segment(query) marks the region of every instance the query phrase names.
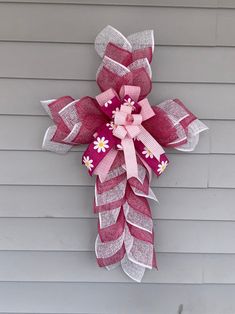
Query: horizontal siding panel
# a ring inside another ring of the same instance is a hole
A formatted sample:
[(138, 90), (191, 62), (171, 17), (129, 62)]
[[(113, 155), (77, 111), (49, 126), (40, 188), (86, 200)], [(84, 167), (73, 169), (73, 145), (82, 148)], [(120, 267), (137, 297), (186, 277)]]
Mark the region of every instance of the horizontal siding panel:
[(228, 155), (218, 156), (214, 155), (216, 156), (211, 157), (210, 155), (210, 167), (209, 182), (209, 186), (212, 187), (233, 188), (235, 187), (235, 166), (234, 168), (235, 160), (235, 156)]
[[(1, 218), (0, 223), (0, 250), (21, 250), (76, 251), (93, 251), (95, 239), (97, 232), (97, 219), (60, 219), (46, 218), (36, 219), (30, 218), (26, 219), (14, 218)], [(159, 220), (154, 222), (155, 228), (155, 236), (157, 252), (192, 253), (235, 253), (234, 241), (235, 241), (235, 222), (201, 221)]]
[[(171, 285), (167, 284), (163, 285), (148, 284), (118, 283), (114, 285), (110, 283), (0, 283), (0, 313), (38, 313), (42, 314), (65, 313), (87, 313), (91, 314), (98, 313), (110, 314), (110, 309), (118, 307), (119, 313), (138, 314), (146, 313), (153, 314), (159, 313), (163, 314), (176, 313), (181, 308), (185, 314), (196, 314), (200, 313), (207, 314), (231, 314), (235, 305), (234, 294), (235, 285), (187, 285), (179, 284)], [(117, 306), (117, 299), (120, 300)], [(51, 301), (56, 299), (56, 302)]]
[[(63, 218), (94, 218), (94, 214), (92, 209), (94, 196), (94, 187), (83, 187), (45, 186), (0, 186), (0, 217), (14, 217)], [(234, 189), (203, 189), (153, 188), (154, 192), (159, 200), (159, 205), (155, 202), (151, 202), (151, 206), (153, 217), (157, 219), (173, 219), (206, 220), (235, 220), (235, 213), (234, 209), (235, 197)]]
[(161, 82), (153, 84), (152, 91), (150, 95), (150, 100), (154, 103), (159, 103), (167, 99), (172, 98), (177, 98), (181, 99), (190, 110), (197, 116), (202, 119), (235, 119), (234, 92), (234, 84), (195, 84), (185, 83), (187, 84), (179, 83), (159, 83)]
[[(23, 281), (66, 282), (133, 282), (118, 268), (109, 272), (103, 268), (99, 268), (96, 262), (95, 253), (91, 252), (28, 252), (4, 251), (0, 253), (0, 281)], [(142, 283), (202, 283), (203, 279), (202, 272), (206, 266), (204, 262), (204, 256), (200, 254), (174, 254), (160, 253), (158, 256), (158, 270), (147, 271)], [(223, 262), (223, 255), (217, 259), (217, 264), (219, 261)], [(208, 257), (207, 263), (211, 266), (211, 259)], [(231, 271), (235, 268), (230, 266), (227, 272)], [(233, 255), (228, 256), (234, 261)], [(215, 262), (214, 269), (218, 266)], [(17, 263), (17, 268), (14, 267)], [(221, 271), (227, 271), (222, 269)], [(229, 282), (231, 283), (231, 277)]]
[[(115, 5), (137, 6), (168, 7), (203, 8), (235, 8), (235, 4), (233, 0), (146, 0), (143, 4), (143, 0), (99, 0), (99, 5), (110, 5), (117, 6)], [(85, 5), (83, 4), (90, 5), (96, 5), (98, 1), (94, 0), (38, 0), (0, 0), (0, 2), (7, 3), (44, 3), (49, 4), (47, 3), (58, 4), (72, 4)]]
[[(0, 61), (1, 77), (30, 78), (67, 79), (75, 79), (94, 80), (96, 71), (100, 61), (94, 50), (93, 45), (77, 44), (21, 43), (0, 42), (0, 53), (2, 57)], [(235, 77), (234, 48), (206, 47), (166, 47), (162, 46), (157, 48), (157, 52), (154, 56), (153, 67), (153, 80), (168, 82), (194, 82), (235, 83)]]
[[(96, 263), (95, 253), (91, 252), (38, 252), (2, 251), (0, 254), (0, 282), (4, 281), (7, 282), (13, 281), (22, 282), (115, 282), (132, 282), (119, 268), (109, 271), (103, 268), (99, 268)], [(211, 284), (235, 284), (235, 254), (194, 254), (160, 253), (157, 255), (158, 263), (158, 270), (146, 271), (145, 275), (143, 279), (143, 283), (149, 283), (198, 284), (202, 283)]]
[[(0, 79), (0, 114), (38, 115), (47, 115), (40, 104), (40, 100), (57, 98), (64, 95), (72, 95), (76, 100), (86, 95), (96, 96), (99, 92), (98, 87), (94, 81), (77, 81), (55, 80), (45, 80), (11, 79)], [(187, 106), (191, 110), (200, 118), (205, 119), (235, 119), (234, 92), (234, 86), (231, 84), (212, 84), (168, 83), (159, 83), (153, 83), (152, 91), (148, 98), (154, 104), (159, 103), (170, 98), (180, 98)]]
[[(66, 155), (60, 155), (48, 152), (26, 152), (2, 151), (0, 155), (0, 171), (1, 175), (0, 180), (0, 184), (19, 185), (94, 185), (94, 180), (88, 175), (84, 166), (81, 166), (81, 159), (82, 153), (78, 152), (72, 152)], [(177, 154), (173, 155), (167, 154), (170, 160), (170, 164), (165, 174), (158, 179), (154, 178), (153, 182), (153, 186), (174, 187), (207, 187), (207, 178), (208, 156), (202, 155), (189, 155)]]
[(57, 98), (66, 95), (70, 95), (75, 98), (79, 99), (87, 95), (93, 96), (93, 97), (99, 93), (99, 90), (96, 83), (93, 81), (79, 81), (41, 80), (33, 79), (35, 80), (25, 79), (0, 79), (0, 114), (16, 114), (39, 115), (47, 115), (43, 108), (40, 104), (40, 100), (51, 99)]
[[(99, 0), (99, 5), (121, 5), (134, 6), (138, 5), (143, 6), (150, 6), (183, 7), (202, 7), (217, 8), (218, 6), (227, 7), (225, 6), (232, 7), (233, 5), (232, 0), (225, 0), (226, 5), (223, 5), (223, 1), (213, 0), (148, 0), (144, 2), (144, 4), (142, 0)], [(97, 4), (97, 0), (49, 0), (51, 1), (45, 0), (0, 0), (0, 2), (9, 3), (39, 3), (37, 2), (43, 3), (47, 3), (78, 4), (93, 4), (93, 5)]]
[[(42, 150), (42, 142), (45, 132), (49, 125), (53, 124), (49, 117), (40, 117), (18, 116), (0, 116), (0, 127), (1, 131), (0, 136), (0, 149), (32, 150)], [(19, 133), (17, 132), (20, 132), (21, 141), (17, 138)], [(81, 146), (75, 148), (81, 151)]]
[[(235, 10), (218, 10), (217, 15), (217, 24), (218, 22), (217, 29), (217, 43), (218, 45), (233, 46), (235, 45), (235, 40), (234, 36), (231, 36), (231, 32), (227, 30), (233, 30), (235, 27)], [(235, 3), (233, 0), (233, 6), (235, 9)]]
[[(118, 6), (82, 5), (76, 6), (48, 4), (47, 5), (39, 4), (14, 4), (0, 3), (0, 40), (25, 41), (67, 42), (86, 43), (93, 43), (95, 37), (98, 31), (102, 29), (105, 25), (110, 24), (118, 29), (125, 34), (133, 33), (146, 28), (150, 19), (151, 23), (151, 28), (155, 30), (157, 38), (157, 44), (169, 45), (215, 45), (216, 15), (216, 10), (211, 10), (178, 8), (154, 8), (150, 7)], [(134, 20), (138, 20), (138, 28), (135, 23), (129, 23), (130, 19)], [(89, 16), (89, 26), (86, 24)], [(200, 18), (200, 23), (197, 22)], [(142, 15), (141, 19), (138, 18)]]
[(90, 218), (95, 216), (92, 209), (94, 197), (94, 187), (80, 187), (48, 186), (0, 186), (0, 217), (42, 217), (46, 218), (55, 217), (63, 217), (67, 218), (72, 217), (85, 217)]
[(12, 218), (8, 219), (1, 218), (0, 223), (1, 228), (0, 235), (0, 250), (47, 250), (84, 251), (89, 251), (94, 250), (94, 247), (97, 229), (97, 223), (96, 219), (20, 219)]
[(228, 254), (216, 255), (218, 254), (211, 255), (208, 254), (204, 255), (204, 281), (207, 282), (212, 283), (233, 284), (234, 282), (235, 276), (234, 278), (235, 270), (235, 264), (234, 260), (235, 256), (233, 255)]
[(234, 142), (235, 134), (235, 121), (226, 121), (228, 122), (222, 121), (210, 121), (211, 144), (211, 151), (212, 153), (223, 152), (234, 154), (235, 152), (235, 140)]
[[(229, 309), (233, 308), (235, 304), (234, 295), (234, 286), (194, 285), (176, 285), (132, 284), (118, 283), (114, 285), (110, 283), (0, 283), (0, 313), (43, 313), (47, 314), (58, 313), (87, 313), (91, 314), (98, 313), (110, 314), (110, 310), (118, 307), (119, 313), (137, 314), (147, 313), (152, 314), (159, 313), (164, 314), (177, 313), (178, 309), (183, 307), (183, 311), (187, 314), (196, 314), (200, 313), (207, 314), (229, 314), (233, 313)], [(120, 300), (117, 306), (117, 299)]]
[[(0, 282), (4, 281), (7, 282), (15, 281), (20, 282), (113, 282), (126, 282), (132, 282), (119, 268), (109, 271), (103, 268), (99, 268), (96, 263), (95, 253), (91, 252), (30, 252), (2, 251), (0, 254)], [(152, 283), (193, 284), (198, 284), (202, 283), (211, 284), (235, 284), (235, 254), (193, 254), (161, 253), (157, 255), (158, 263), (158, 270), (146, 271), (145, 275), (143, 279), (143, 283)]]
[(235, 8), (235, 2), (232, 0), (218, 0), (218, 6), (224, 8)]
[[(1, 131), (0, 136), (0, 149), (7, 150), (42, 150), (42, 140), (46, 130), (52, 122), (49, 118), (45, 117), (14, 116), (0, 116), (0, 126)], [(193, 153), (209, 153), (209, 141), (210, 139), (209, 132), (207, 132), (201, 136), (200, 142), (196, 149)], [(83, 151), (86, 149), (86, 145), (81, 145), (73, 148), (76, 151)], [(19, 140), (16, 135), (19, 131), (19, 125), (20, 127), (21, 140)], [(211, 121), (204, 121), (208, 127)], [(235, 131), (235, 122), (234, 124), (234, 133)], [(9, 129), (9, 124), (11, 126)], [(222, 152), (226, 152), (225, 150)]]

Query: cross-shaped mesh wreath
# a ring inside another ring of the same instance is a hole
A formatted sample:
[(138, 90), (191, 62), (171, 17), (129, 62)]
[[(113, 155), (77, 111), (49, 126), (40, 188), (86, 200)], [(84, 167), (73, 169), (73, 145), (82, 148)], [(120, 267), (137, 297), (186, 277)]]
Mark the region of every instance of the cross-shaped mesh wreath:
[(82, 162), (87, 168), (90, 175), (97, 175), (95, 186), (94, 212), (98, 214), (98, 234), (95, 244), (95, 249), (98, 265), (110, 269), (120, 265), (125, 273), (135, 281), (141, 281), (146, 268), (151, 269), (156, 266), (153, 224), (151, 210), (147, 199), (157, 200), (150, 186), (152, 172), (159, 176), (164, 172), (169, 162), (164, 151), (163, 147), (169, 147), (186, 152), (194, 150), (199, 140), (199, 133), (208, 128), (192, 114), (179, 99), (169, 99), (157, 105), (151, 106), (146, 97), (150, 93), (152, 85), (152, 74), (150, 65), (154, 49), (154, 40), (153, 31), (149, 30), (130, 35), (126, 38), (117, 30), (110, 26), (106, 26), (97, 36), (95, 42), (95, 48), (102, 61), (97, 73), (96, 81), (102, 93), (93, 98), (88, 96), (76, 100), (69, 96), (40, 102), (55, 124), (46, 131), (43, 143), (44, 149), (61, 153), (69, 151), (73, 146), (81, 144), (89, 144), (82, 158)]

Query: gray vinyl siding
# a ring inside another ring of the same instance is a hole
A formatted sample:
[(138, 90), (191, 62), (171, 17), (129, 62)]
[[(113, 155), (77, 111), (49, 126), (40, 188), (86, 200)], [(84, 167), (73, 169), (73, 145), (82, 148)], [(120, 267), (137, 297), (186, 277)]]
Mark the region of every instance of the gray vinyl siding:
[[(235, 1), (231, 0), (74, 0), (0, 0), (0, 313), (40, 314), (91, 313), (132, 314), (136, 313), (173, 314), (235, 314), (235, 306), (235, 103)], [(40, 100), (70, 95), (76, 98), (86, 95), (94, 96), (99, 92), (95, 82), (95, 74), (100, 61), (94, 50), (93, 44), (96, 33), (109, 23), (126, 34), (145, 29), (154, 28), (156, 43), (153, 64), (153, 89), (149, 98), (153, 104), (169, 98), (178, 97), (205, 123), (210, 127), (210, 131), (202, 134), (200, 143), (193, 153), (187, 154), (168, 150), (171, 163), (167, 172), (159, 179), (154, 178), (152, 186), (161, 204), (152, 204), (159, 271), (147, 271), (142, 284), (133, 283), (118, 269), (109, 272), (96, 266), (94, 242), (97, 231), (97, 218), (92, 211), (92, 204), (94, 179), (89, 177), (81, 164), (81, 157), (84, 147), (77, 147), (64, 156), (42, 151), (41, 144), (45, 130), (51, 123), (40, 105)]]

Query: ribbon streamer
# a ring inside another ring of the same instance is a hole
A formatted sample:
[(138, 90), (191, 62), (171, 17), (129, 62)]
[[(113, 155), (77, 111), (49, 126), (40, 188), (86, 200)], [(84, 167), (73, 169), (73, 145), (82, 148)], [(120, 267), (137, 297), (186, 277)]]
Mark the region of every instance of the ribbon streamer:
[(87, 168), (90, 175), (97, 175), (95, 187), (94, 212), (99, 215), (98, 234), (95, 244), (95, 249), (98, 265), (109, 270), (120, 266), (129, 277), (137, 282), (141, 281), (146, 269), (151, 269), (157, 266), (154, 245), (154, 230), (151, 210), (147, 199), (157, 200), (150, 186), (152, 170), (158, 177), (164, 172), (169, 162), (163, 148), (171, 147), (185, 152), (194, 150), (199, 140), (199, 134), (208, 128), (190, 112), (179, 99), (169, 99), (157, 105), (150, 105), (146, 96), (151, 92), (151, 64), (154, 48), (154, 40), (153, 31), (149, 30), (130, 35), (126, 37), (113, 27), (107, 26), (97, 36), (95, 42), (95, 48), (102, 61), (97, 73), (96, 80), (102, 92), (94, 98), (87, 96), (77, 100), (69, 96), (64, 96), (57, 99), (42, 101), (42, 105), (54, 123), (46, 132), (43, 142), (44, 149), (60, 153), (67, 153), (74, 145), (89, 144), (82, 157), (82, 162)]

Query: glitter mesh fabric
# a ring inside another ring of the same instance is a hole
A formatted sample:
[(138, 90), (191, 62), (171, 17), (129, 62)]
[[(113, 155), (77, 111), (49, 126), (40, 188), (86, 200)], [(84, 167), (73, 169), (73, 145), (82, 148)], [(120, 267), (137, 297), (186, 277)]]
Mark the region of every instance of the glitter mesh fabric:
[(196, 118), (184, 105), (184, 104), (177, 99), (173, 100), (170, 99), (158, 105), (152, 107), (156, 115), (144, 122), (143, 121), (143, 126), (155, 137), (162, 146), (167, 147), (171, 147), (175, 148), (179, 150), (190, 151), (194, 150), (198, 142), (199, 138), (199, 133), (208, 129), (206, 125)]
[(102, 62), (97, 72), (96, 79), (98, 85), (102, 91), (112, 88), (119, 92), (122, 85), (141, 86), (140, 100), (145, 97), (150, 93), (152, 87), (151, 76), (152, 76), (150, 64), (152, 60), (152, 54), (154, 50), (154, 40), (153, 31), (149, 30), (129, 35), (127, 38), (112, 26), (108, 25), (97, 35), (95, 42), (95, 48), (99, 56), (102, 58)]
[(48, 129), (44, 137), (43, 144), (43, 148), (52, 151), (56, 151), (59, 153), (65, 153), (74, 145), (90, 143), (93, 139), (93, 135), (97, 129), (101, 127), (103, 124), (108, 122), (108, 119), (104, 116), (97, 103), (96, 99), (89, 97), (84, 97), (79, 100), (75, 100), (69, 96), (65, 96), (51, 101), (43, 101), (42, 104), (46, 111), (50, 116), (55, 124), (55, 125)]
[[(150, 269), (155, 267), (153, 227), (153, 223), (151, 211), (148, 203), (145, 197), (149, 192), (149, 180), (147, 171), (139, 158), (138, 161), (138, 172), (139, 174), (138, 179), (132, 178), (127, 181), (120, 168), (120, 161), (124, 161), (123, 152), (119, 152), (117, 157), (110, 172), (110, 176), (102, 184), (97, 177), (96, 187), (94, 211), (99, 213), (98, 234), (96, 242), (96, 254), (99, 265), (103, 267), (113, 264), (120, 264), (125, 273), (134, 280), (141, 281), (146, 268)], [(143, 197), (135, 194), (136, 187), (143, 192)], [(101, 205), (104, 205), (104, 199), (107, 206), (109, 204), (108, 210), (102, 211)], [(122, 205), (116, 209), (115, 204), (121, 201)], [(117, 190), (113, 194), (113, 188)]]
[(98, 85), (102, 91), (108, 90), (109, 88), (113, 88), (117, 92), (119, 92), (120, 88), (124, 85), (139, 86), (141, 89), (140, 100), (146, 97), (150, 92), (152, 87), (151, 76), (150, 78), (151, 73), (150, 66), (147, 59), (148, 58), (137, 60), (128, 67), (123, 66), (125, 65), (120, 64), (113, 60), (105, 56), (97, 72), (96, 80)]
[(133, 34), (129, 35), (127, 38), (112, 26), (108, 25), (100, 32), (96, 38), (95, 43), (95, 48), (99, 56), (102, 58), (106, 56), (117, 62), (127, 66), (132, 62), (139, 59), (147, 58), (150, 64), (152, 60), (152, 54), (154, 50), (154, 36), (152, 30), (147, 30)]
[[(111, 26), (107, 26), (97, 36), (95, 42), (95, 48), (102, 61), (97, 71), (96, 80), (101, 92), (105, 91), (105, 99), (103, 93), (94, 98), (87, 96), (77, 100), (69, 96), (64, 96), (57, 99), (46, 100), (41, 102), (43, 107), (54, 123), (46, 132), (43, 142), (43, 148), (47, 150), (62, 153), (68, 152), (74, 145), (94, 143), (95, 139), (104, 146), (93, 148), (102, 151), (107, 143), (104, 139), (96, 137), (105, 125), (115, 129), (114, 120), (110, 121), (112, 115), (115, 115), (119, 108), (114, 108), (109, 117), (105, 114), (105, 110), (100, 105), (100, 99), (105, 100), (103, 105), (107, 107), (112, 104), (111, 95), (115, 94), (115, 97), (129, 95), (128, 105), (132, 105), (132, 99), (143, 118), (140, 129), (150, 134), (155, 141), (164, 147), (172, 147), (185, 152), (194, 150), (199, 140), (199, 134), (208, 128), (189, 111), (179, 99), (169, 99), (157, 105), (150, 107), (145, 97), (150, 93), (152, 85), (151, 79), (152, 73), (150, 65), (154, 48), (154, 42), (153, 31), (149, 30), (130, 35), (126, 37)], [(148, 160), (153, 160), (152, 152), (145, 146), (141, 151), (137, 149), (144, 144), (137, 138), (133, 138), (133, 143), (138, 153), (135, 153), (138, 176), (127, 178), (127, 165), (124, 146), (119, 144), (112, 147), (95, 168), (93, 173), (97, 175), (95, 186), (94, 211), (98, 216), (98, 233), (95, 245), (95, 249), (98, 265), (110, 270), (119, 266), (132, 279), (138, 282), (142, 280), (145, 270), (157, 267), (154, 246), (154, 226), (148, 199), (157, 200), (150, 186), (153, 168)], [(168, 162), (167, 158), (162, 153), (158, 168), (155, 172), (158, 176), (164, 171)], [(94, 168), (93, 160), (86, 155), (83, 163), (88, 167), (89, 171)], [(149, 109), (152, 113), (149, 117)]]

